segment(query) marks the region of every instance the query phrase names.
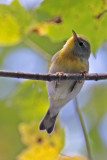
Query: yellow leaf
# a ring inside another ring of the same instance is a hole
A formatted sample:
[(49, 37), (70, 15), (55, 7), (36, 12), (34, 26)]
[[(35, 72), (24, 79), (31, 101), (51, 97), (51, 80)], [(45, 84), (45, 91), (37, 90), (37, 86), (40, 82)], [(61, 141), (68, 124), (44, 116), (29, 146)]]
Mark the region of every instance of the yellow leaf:
[(62, 130), (57, 122), (56, 125), (55, 129), (51, 135), (48, 135), (45, 130), (44, 132), (39, 130), (39, 126), (38, 122), (32, 121), (33, 122), (26, 124), (28, 123), (21, 123), (19, 126), (19, 130), (22, 136), (22, 142), (26, 145), (28, 146), (36, 144), (39, 145), (37, 144), (42, 144), (40, 145), (47, 143), (50, 145), (53, 145), (56, 149), (57, 147), (57, 149), (59, 152), (62, 147), (63, 147), (64, 141), (64, 137), (63, 128)]
[(24, 123), (20, 124), (19, 129), (22, 136), (22, 142), (28, 146), (17, 158), (19, 160), (51, 160), (55, 160), (56, 158), (63, 146), (63, 142), (64, 138), (63, 137), (63, 133), (58, 124), (57, 123), (56, 128), (53, 134), (49, 135), (45, 132), (42, 131), (42, 132), (37, 128), (35, 127), (38, 127), (37, 123), (34, 121), (28, 124)]
[(20, 37), (19, 36), (19, 28), (17, 22), (14, 17), (8, 14), (1, 14), (0, 17), (0, 45), (7, 45), (11, 44), (15, 43), (14, 44), (19, 42)]
[(43, 145), (39, 144), (41, 145), (33, 145), (31, 146), (20, 154), (18, 157), (18, 160), (55, 160), (56, 156), (57, 158), (58, 151), (54, 146), (47, 144), (49, 143), (44, 143)]
[(18, 157), (18, 160), (42, 160), (40, 159), (47, 160), (53, 160), (57, 158), (57, 156), (60, 152), (64, 144), (64, 136), (63, 131), (60, 127), (58, 123), (56, 123), (56, 126), (54, 132), (50, 135), (49, 136), (46, 132), (40, 131), (38, 125), (39, 125), (38, 122), (32, 121), (33, 122), (26, 124), (28, 123), (21, 123), (19, 126), (19, 130), (22, 136), (22, 142), (29, 147), (23, 151), (22, 152)]

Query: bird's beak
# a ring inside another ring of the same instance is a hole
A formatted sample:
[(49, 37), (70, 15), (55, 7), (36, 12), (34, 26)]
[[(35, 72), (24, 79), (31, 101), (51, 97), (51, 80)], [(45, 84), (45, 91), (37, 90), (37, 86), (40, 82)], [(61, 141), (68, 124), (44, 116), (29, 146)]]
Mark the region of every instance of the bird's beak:
[(78, 39), (77, 35), (73, 29), (72, 31), (74, 40), (77, 40)]

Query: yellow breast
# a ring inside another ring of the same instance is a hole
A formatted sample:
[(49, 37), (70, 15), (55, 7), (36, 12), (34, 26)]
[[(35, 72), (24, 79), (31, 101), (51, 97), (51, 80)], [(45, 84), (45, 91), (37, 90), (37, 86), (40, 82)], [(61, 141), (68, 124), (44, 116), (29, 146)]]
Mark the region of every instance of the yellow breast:
[(80, 58), (76, 56), (71, 53), (66, 53), (68, 52), (65, 53), (61, 51), (60, 51), (59, 55), (55, 62), (58, 66), (59, 64), (59, 67), (67, 69), (66, 70), (66, 72), (75, 72), (73, 73), (78, 72), (80, 72), (87, 71), (87, 67), (84, 62), (80, 60)]

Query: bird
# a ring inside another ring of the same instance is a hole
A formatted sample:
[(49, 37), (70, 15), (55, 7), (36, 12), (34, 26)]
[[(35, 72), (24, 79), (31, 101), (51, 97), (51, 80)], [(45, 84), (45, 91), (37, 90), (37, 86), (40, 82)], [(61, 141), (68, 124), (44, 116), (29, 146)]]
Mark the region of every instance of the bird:
[[(57, 74), (61, 75), (64, 73), (87, 73), (89, 70), (89, 59), (91, 51), (91, 47), (89, 41), (82, 35), (76, 34), (76, 33), (73, 29), (72, 31), (73, 35), (67, 40), (62, 49), (55, 54), (52, 58), (50, 67), (49, 69), (49, 73), (53, 73), (53, 74), (57, 73)], [(60, 111), (64, 106), (66, 104), (71, 100), (77, 96), (77, 95), (80, 91), (84, 83), (84, 80), (80, 81), (76, 80), (67, 80), (65, 81), (62, 80), (58, 81), (50, 81), (52, 82), (47, 81), (47, 85), (49, 104), (49, 108), (46, 114), (43, 119), (40, 123), (39, 128), (41, 130), (46, 130), (49, 135), (54, 129), (56, 119)]]

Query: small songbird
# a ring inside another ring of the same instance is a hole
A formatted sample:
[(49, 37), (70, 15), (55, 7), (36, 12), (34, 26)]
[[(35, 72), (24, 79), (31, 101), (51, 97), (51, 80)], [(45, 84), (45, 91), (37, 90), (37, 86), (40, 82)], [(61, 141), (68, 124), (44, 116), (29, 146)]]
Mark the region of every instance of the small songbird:
[[(88, 41), (85, 37), (81, 35), (77, 35), (73, 30), (73, 36), (67, 40), (66, 44), (63, 47), (60, 51), (59, 51), (53, 56), (49, 70), (49, 73), (55, 73), (59, 74), (68, 73), (83, 73), (88, 72), (89, 68), (89, 64), (88, 60), (90, 55), (91, 50), (90, 45)], [(78, 94), (84, 83), (84, 81), (69, 80), (63, 81), (60, 80), (60, 82), (55, 81), (47, 82), (47, 86), (49, 102), (49, 108), (45, 116), (41, 122), (39, 127), (41, 131), (42, 130), (46, 130), (49, 135), (52, 131), (53, 131), (56, 119), (61, 109), (65, 104), (71, 100), (76, 97), (77, 93)]]

